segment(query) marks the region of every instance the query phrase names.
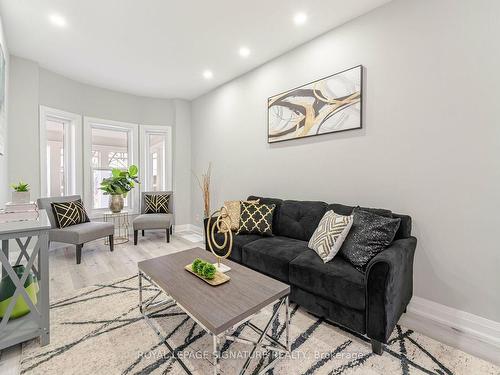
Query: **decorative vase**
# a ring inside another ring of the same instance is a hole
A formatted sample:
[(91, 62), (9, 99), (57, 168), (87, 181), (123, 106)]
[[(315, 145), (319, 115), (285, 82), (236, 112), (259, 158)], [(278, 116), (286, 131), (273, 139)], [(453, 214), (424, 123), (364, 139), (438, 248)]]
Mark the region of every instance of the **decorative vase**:
[[(11, 301), (16, 289), (15, 285), (11, 280), (10, 276), (6, 275), (2, 279), (0, 283), (0, 317), (2, 319)], [(38, 280), (31, 270), (24, 284), (24, 287), (34, 306), (37, 302), (37, 294), (39, 290)], [(9, 319), (15, 319), (23, 316), (29, 313), (30, 309), (23, 295), (19, 294), (16, 302)], [(25, 271), (25, 265), (14, 265), (13, 269), (19, 279), (20, 279)]]
[(122, 195), (110, 195), (109, 202), (109, 207), (110, 211), (114, 213), (118, 213), (121, 212), (124, 206), (124, 202), (123, 197)]
[(12, 194), (12, 202), (15, 203), (29, 203), (30, 201), (30, 193), (29, 191), (25, 192), (21, 192), (13, 191)]

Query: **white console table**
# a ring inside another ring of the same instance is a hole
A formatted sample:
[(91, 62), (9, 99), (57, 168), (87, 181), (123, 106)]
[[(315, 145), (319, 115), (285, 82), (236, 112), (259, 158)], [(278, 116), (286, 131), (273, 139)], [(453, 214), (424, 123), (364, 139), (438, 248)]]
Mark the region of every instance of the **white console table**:
[[(38, 219), (36, 220), (0, 223), (0, 241), (1, 245), (0, 260), (2, 271), (2, 278), (8, 275), (16, 286), (14, 297), (4, 316), (0, 322), (0, 350), (13, 345), (38, 337), (41, 345), (49, 344), (49, 288), (48, 243), (48, 231), (51, 227), (45, 210), (40, 210)], [(39, 289), (36, 306), (32, 303), (24, 288), (24, 283), (31, 270), (38, 277)], [(17, 296), (23, 296), (31, 310), (29, 314), (16, 319), (9, 319), (13, 309)], [(13, 241), (19, 246), (20, 251), (16, 259), (9, 259), (9, 245)], [(25, 264), (25, 271), (20, 280), (11, 266), (18, 264)], [(28, 246), (35, 241), (33, 248)]]

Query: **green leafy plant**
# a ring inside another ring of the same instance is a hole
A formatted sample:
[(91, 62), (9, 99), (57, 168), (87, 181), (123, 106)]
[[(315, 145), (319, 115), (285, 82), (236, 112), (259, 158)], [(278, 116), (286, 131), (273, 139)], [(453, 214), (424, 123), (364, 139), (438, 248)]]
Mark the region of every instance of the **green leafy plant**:
[(193, 262), (191, 266), (192, 270), (197, 274), (202, 277), (210, 280), (214, 278), (215, 276), (216, 271), (216, 267), (212, 264), (202, 260), (203, 259), (197, 258), (193, 261)]
[(192, 266), (192, 270), (196, 273), (198, 274), (200, 271), (199, 272), (199, 267), (205, 262), (199, 258), (197, 258), (193, 261)]
[(17, 184), (12, 184), (11, 187), (17, 192), (28, 192), (30, 189), (30, 187), (28, 183), (25, 183), (21, 181), (16, 185)]
[(215, 276), (216, 271), (216, 267), (213, 264), (209, 263), (205, 263), (202, 270), (202, 276), (207, 279), (213, 279)]
[(135, 187), (135, 183), (140, 183), (138, 179), (138, 166), (132, 165), (126, 170), (121, 170), (117, 168), (112, 170), (112, 176), (108, 178), (103, 179), (100, 186), (100, 190), (104, 191), (104, 195), (122, 195), (125, 199), (129, 191), (130, 191)]

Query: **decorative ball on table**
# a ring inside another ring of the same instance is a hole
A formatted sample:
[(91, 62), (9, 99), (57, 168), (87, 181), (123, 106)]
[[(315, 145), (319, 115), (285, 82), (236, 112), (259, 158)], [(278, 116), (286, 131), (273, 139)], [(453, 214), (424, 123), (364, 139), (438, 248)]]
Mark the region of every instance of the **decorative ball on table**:
[[(217, 263), (214, 263), (216, 270), (223, 273), (229, 271), (230, 267), (221, 263), (221, 260), (228, 258), (231, 253), (233, 244), (233, 237), (231, 229), (230, 220), (228, 213), (225, 207), (222, 208), (212, 213), (208, 218), (206, 229), (206, 234), (207, 242), (211, 251), (217, 259)], [(217, 243), (215, 235), (215, 230), (224, 235), (224, 242), (221, 244)], [(218, 254), (214, 249), (214, 247), (218, 250), (225, 250), (227, 245), (226, 253), (223, 255)], [(215, 221), (212, 226), (212, 219), (216, 217)]]

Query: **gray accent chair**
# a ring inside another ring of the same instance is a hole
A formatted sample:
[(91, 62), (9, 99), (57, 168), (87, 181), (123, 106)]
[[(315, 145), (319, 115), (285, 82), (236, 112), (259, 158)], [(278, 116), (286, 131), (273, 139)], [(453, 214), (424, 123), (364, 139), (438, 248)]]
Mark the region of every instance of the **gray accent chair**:
[(52, 208), (51, 203), (61, 203), (81, 199), (80, 195), (73, 195), (72, 196), (37, 198), (37, 204), (40, 209), (45, 209), (47, 213), (52, 229), (49, 230), (49, 245), (51, 241), (76, 245), (76, 263), (80, 265), (83, 244), (100, 238), (109, 237), (110, 252), (114, 250), (114, 224), (102, 222), (89, 222), (78, 224), (63, 228), (58, 228), (55, 219)]
[[(170, 242), (170, 236), (173, 232), (174, 217), (173, 212), (173, 191), (150, 191), (150, 192), (141, 192), (141, 214), (133, 220), (134, 241), (134, 245), (137, 245), (138, 239), (138, 231), (141, 230), (144, 237), (145, 233), (145, 230), (152, 230), (165, 229), (166, 233), (166, 239), (167, 243)], [(162, 213), (153, 213), (145, 214), (145, 195), (170, 194), (169, 206), (168, 208), (170, 213), (166, 214)]]

